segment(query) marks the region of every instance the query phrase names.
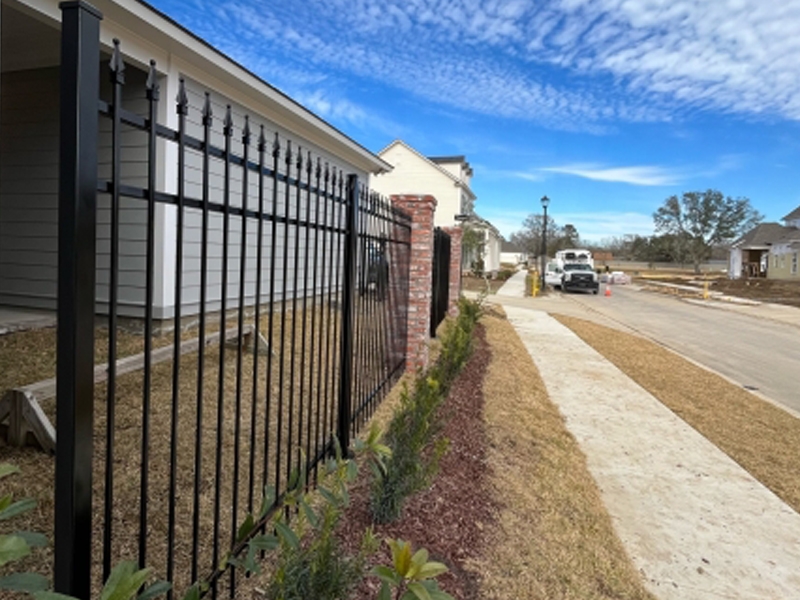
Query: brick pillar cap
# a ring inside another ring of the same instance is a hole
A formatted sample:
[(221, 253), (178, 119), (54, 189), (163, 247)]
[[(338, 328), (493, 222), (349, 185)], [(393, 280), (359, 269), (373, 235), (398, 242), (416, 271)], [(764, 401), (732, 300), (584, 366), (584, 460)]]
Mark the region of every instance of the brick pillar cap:
[(417, 205), (429, 206), (431, 209), (435, 209), (438, 202), (434, 196), (430, 195), (397, 194), (399, 195), (391, 195), (390, 198), (392, 202), (408, 205), (412, 204)]

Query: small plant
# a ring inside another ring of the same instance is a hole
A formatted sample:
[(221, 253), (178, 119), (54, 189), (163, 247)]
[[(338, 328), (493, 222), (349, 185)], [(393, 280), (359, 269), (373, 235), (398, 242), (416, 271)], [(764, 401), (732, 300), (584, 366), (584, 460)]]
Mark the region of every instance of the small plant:
[(373, 569), (372, 573), (381, 579), (382, 583), (377, 600), (453, 600), (452, 596), (440, 590), (435, 578), (449, 570), (443, 563), (428, 561), (428, 551), (422, 548), (412, 555), (411, 543), (400, 540), (386, 540), (392, 552), (392, 566), (379, 565)]
[(390, 451), (383, 456), (382, 468), (373, 469), (373, 483), (371, 508), (374, 519), (379, 522), (389, 522), (399, 517), (405, 500), (413, 494), (427, 487), (438, 470), (439, 463), (448, 448), (448, 440), (440, 436), (442, 425), (438, 409), (446, 397), (451, 384), (468, 359), (472, 349), (472, 335), (474, 328), (482, 313), (482, 304), (462, 298), (459, 302), (459, 313), (457, 318), (448, 321), (441, 336), (441, 351), (436, 362), (427, 372), (418, 376), (411, 390), (407, 387), (403, 389), (399, 408), (392, 418), (386, 433), (386, 445)]
[(386, 445), (382, 443), (382, 433), (377, 424), (373, 423), (366, 439), (356, 439), (355, 444), (355, 450), (357, 454), (365, 455), (371, 470), (375, 477), (379, 477), (385, 475), (386, 471), (386, 461), (392, 458), (392, 450)]
[[(389, 522), (399, 517), (406, 498), (427, 486), (438, 470), (438, 465), (447, 448), (447, 440), (443, 438), (436, 439), (441, 430), (441, 424), (435, 414), (442, 399), (439, 382), (431, 377), (418, 377), (411, 392), (406, 386), (402, 391), (400, 408), (394, 415), (386, 434), (387, 444), (391, 449), (391, 456), (385, 461), (383, 469), (373, 470), (374, 478), (371, 507), (373, 516), (377, 522)], [(424, 452), (432, 447), (432, 451)]]
[[(269, 585), (262, 596), (270, 600), (304, 600), (310, 598), (325, 600), (346, 599), (366, 573), (367, 557), (375, 551), (377, 543), (371, 529), (365, 532), (359, 552), (354, 556), (345, 555), (340, 550), (335, 531), (344, 510), (349, 503), (348, 487), (358, 474), (356, 462), (344, 458), (339, 444), (334, 439), (335, 457), (326, 463), (324, 479), (318, 490), (323, 500), (321, 508), (314, 510), (310, 497), (303, 489), (304, 475), (301, 471), (292, 477), (295, 485), (284, 501), (287, 508), (275, 522), (280, 554)], [(379, 456), (385, 451), (379, 443), (379, 432), (368, 438), (361, 446)], [(287, 519), (287, 514), (295, 514), (294, 523), (290, 526)]]

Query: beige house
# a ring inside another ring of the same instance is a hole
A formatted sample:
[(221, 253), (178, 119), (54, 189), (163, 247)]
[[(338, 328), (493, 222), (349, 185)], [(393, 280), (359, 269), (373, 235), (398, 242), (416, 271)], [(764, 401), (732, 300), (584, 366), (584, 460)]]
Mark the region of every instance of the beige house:
[(391, 171), (370, 176), (370, 188), (386, 196), (394, 194), (418, 194), (435, 196), (437, 202), (434, 221), (435, 227), (455, 227), (459, 222), (458, 215), (472, 215), (476, 197), (470, 187), (473, 171), (464, 156), (436, 157), (426, 157), (401, 140), (395, 140), (377, 154), (393, 167)]
[(770, 259), (771, 263), (768, 272), (768, 278), (773, 279), (792, 279), (800, 281), (800, 272), (798, 269), (798, 263), (800, 251), (800, 229), (792, 235), (789, 235), (773, 243), (770, 253)]
[(479, 231), (484, 238), (477, 248), (465, 250), (462, 257), (462, 267), (469, 270), (475, 264), (482, 264), (484, 272), (494, 275), (500, 269), (502, 237), (497, 229), (489, 222), (475, 214), (474, 207), (476, 196), (470, 187), (473, 172), (464, 155), (426, 157), (401, 140), (396, 140), (379, 152), (378, 156), (393, 167), (391, 171), (375, 174), (370, 177), (370, 188), (386, 196), (395, 194), (432, 195), (437, 201), (433, 224), (437, 227), (448, 227), (465, 226)]
[(800, 250), (800, 206), (783, 218), (784, 224), (774, 223), (763, 223), (753, 228), (732, 244), (729, 256), (729, 277), (736, 279), (742, 277), (762, 277), (772, 279), (793, 279), (800, 280), (798, 265)]

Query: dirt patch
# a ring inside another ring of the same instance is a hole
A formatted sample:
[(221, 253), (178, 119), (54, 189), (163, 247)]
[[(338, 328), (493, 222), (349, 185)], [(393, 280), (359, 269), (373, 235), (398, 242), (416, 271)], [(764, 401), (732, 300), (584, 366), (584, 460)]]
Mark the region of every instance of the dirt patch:
[(576, 318), (559, 315), (553, 315), (611, 362), (742, 466), (753, 476), (796, 510), (800, 512), (800, 472), (797, 468), (797, 458), (800, 454), (800, 420), (719, 376), (691, 363), (672, 352), (648, 340)]
[(470, 275), (463, 275), (461, 282), (461, 287), (462, 291), (467, 291), (479, 293), (484, 293), (495, 294), (505, 282), (505, 280), (488, 278), (486, 279)]
[[(769, 279), (730, 279), (726, 277), (708, 278), (709, 291), (759, 301), (800, 307), (800, 281), (789, 281)], [(697, 295), (702, 294), (705, 279), (699, 278), (685, 276), (687, 277), (651, 277), (644, 279), (637, 279), (637, 283), (645, 284), (649, 281), (657, 281), (697, 287)], [(651, 286), (650, 290), (681, 295), (691, 295), (692, 291), (684, 290), (674, 290), (658, 286)]]

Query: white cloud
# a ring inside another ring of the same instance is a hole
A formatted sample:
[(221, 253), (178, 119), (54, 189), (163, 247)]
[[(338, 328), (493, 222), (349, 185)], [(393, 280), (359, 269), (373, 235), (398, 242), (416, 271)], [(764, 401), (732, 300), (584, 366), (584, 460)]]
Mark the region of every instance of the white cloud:
[(660, 186), (673, 185), (679, 182), (682, 178), (677, 174), (661, 167), (651, 166), (636, 166), (603, 168), (589, 165), (563, 165), (565, 166), (544, 167), (539, 170), (546, 172), (571, 175), (597, 181), (624, 183), (641, 186)]
[(633, 234), (645, 236), (652, 235), (654, 231), (652, 215), (634, 212), (583, 212), (568, 214), (559, 214), (559, 223), (572, 223), (579, 233), (581, 239), (596, 242), (604, 238)]
[(800, 50), (800, 0), (546, 0), (539, 2), (516, 0), (289, 0), (278, 4), (263, 0), (230, 0), (220, 3), (198, 3), (199, 13), (173, 15), (265, 77), (308, 78), (305, 89), (312, 90), (313, 80), (335, 73), (364, 77), (444, 105), (482, 114), (532, 121), (554, 128), (604, 133), (613, 122), (668, 121), (690, 111), (705, 110), (800, 119), (800, 68), (796, 59)]
[(335, 124), (347, 123), (355, 126), (362, 130), (376, 131), (390, 137), (403, 137), (404, 127), (387, 119), (381, 117), (346, 99), (327, 94), (324, 90), (318, 88), (314, 91), (309, 93), (301, 90), (296, 91), (292, 95), (296, 101), (325, 119)]

